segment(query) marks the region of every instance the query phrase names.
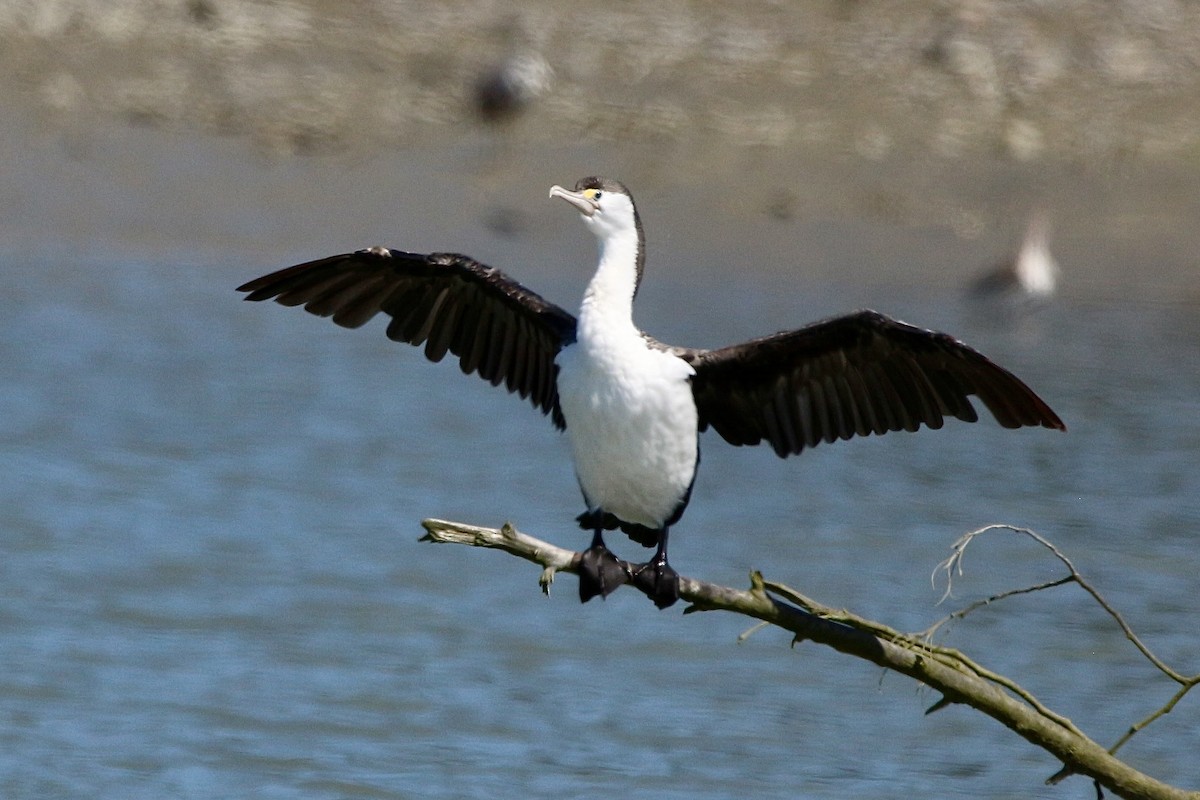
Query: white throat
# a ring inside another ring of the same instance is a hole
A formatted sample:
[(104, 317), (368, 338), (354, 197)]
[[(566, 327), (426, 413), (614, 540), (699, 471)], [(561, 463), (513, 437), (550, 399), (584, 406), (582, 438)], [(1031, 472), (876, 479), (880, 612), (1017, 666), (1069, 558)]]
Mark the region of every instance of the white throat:
[[(637, 230), (631, 229), (614, 233), (600, 240), (600, 259), (596, 272), (588, 286), (581, 304), (578, 326), (578, 340), (586, 346), (599, 343), (596, 339), (607, 339), (613, 336), (623, 339), (641, 339), (632, 319), (632, 306), (638, 278), (637, 267), (639, 244)], [(609, 346), (615, 346), (616, 342), (609, 342)]]

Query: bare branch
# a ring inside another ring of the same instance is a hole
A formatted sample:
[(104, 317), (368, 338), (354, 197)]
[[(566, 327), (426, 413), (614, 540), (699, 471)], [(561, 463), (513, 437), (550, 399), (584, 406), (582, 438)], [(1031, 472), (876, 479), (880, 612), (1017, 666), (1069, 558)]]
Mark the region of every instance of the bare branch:
[[(931, 581), (935, 581), (939, 571), (946, 575), (946, 589), (939, 603), (951, 595), (953, 577), (962, 575), (965, 552), (970, 543), (984, 534), (994, 531), (1006, 531), (1019, 534), (1032, 539), (1053, 554), (1067, 569), (1069, 574), (1062, 578), (1033, 586), (1002, 592), (971, 604), (941, 619), (923, 633), (926, 639), (931, 639), (938, 629), (953, 619), (960, 619), (972, 611), (1011, 596), (1043, 590), (1074, 582), (1088, 593), (1105, 612), (1114, 619), (1125, 636), (1153, 666), (1181, 686), (1178, 692), (1162, 707), (1131, 727), (1108, 751), (1113, 754), (1138, 732), (1159, 718), (1170, 712), (1185, 694), (1200, 683), (1200, 675), (1186, 676), (1172, 668), (1156, 656), (1134, 631), (1124, 618), (1076, 568), (1070, 559), (1052, 543), (1030, 529), (998, 524), (986, 526), (966, 534), (953, 544), (951, 555), (935, 568)], [(1063, 771), (1051, 777), (1050, 782), (1056, 782), (1066, 775)]]
[(1164, 706), (1141, 721), (1133, 725), (1108, 752), (1114, 753), (1138, 732), (1160, 717), (1170, 712), (1182, 697), (1194, 686), (1195, 681), (1181, 687)]
[(1076, 581), (1072, 575), (1062, 578), (1028, 587), (1004, 591), (981, 600), (976, 601), (944, 617), (922, 632), (922, 636), (930, 641), (939, 629), (950, 621), (964, 618), (973, 611), (1009, 597), (1049, 589)]
[[(680, 577), (680, 598), (692, 604), (684, 613), (719, 610), (742, 614), (792, 632), (795, 641), (813, 641), (916, 679), (941, 693), (942, 698), (931, 711), (950, 703), (966, 704), (995, 719), (1029, 741), (1051, 753), (1065, 764), (1062, 774), (1084, 774), (1121, 797), (1200, 800), (1200, 792), (1189, 792), (1163, 783), (1130, 767), (1084, 734), (1066, 718), (1049, 710), (1014, 682), (983, 668), (956, 650), (931, 644), (919, 636), (904, 634), (846, 611), (828, 608), (784, 585), (766, 581), (755, 571), (748, 591)], [(546, 592), (555, 572), (575, 572), (580, 555), (521, 533), (507, 524), (500, 530), (430, 519), (422, 523), (427, 532), (422, 541), (459, 543), (501, 549), (544, 567), (539, 583)], [(956, 554), (943, 565), (948, 575), (958, 566), (969, 538), (956, 544)], [(1028, 532), (1063, 559), (1075, 577), (1074, 566), (1039, 536)]]

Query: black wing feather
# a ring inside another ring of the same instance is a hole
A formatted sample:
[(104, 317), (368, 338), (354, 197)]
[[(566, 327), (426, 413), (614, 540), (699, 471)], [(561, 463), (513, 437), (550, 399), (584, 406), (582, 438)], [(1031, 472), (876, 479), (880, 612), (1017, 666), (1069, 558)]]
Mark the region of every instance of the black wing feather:
[(561, 429), (564, 425), (557, 398), (555, 357), (562, 347), (574, 341), (576, 322), (574, 316), (517, 283), (502, 272), (460, 254), (416, 254), (382, 248), (371, 248), (296, 265), (248, 282), (238, 288), (251, 301), (274, 299), (285, 306), (300, 306), (343, 327), (358, 328), (382, 311), (391, 317), (386, 332), (390, 339), (424, 347), (427, 357), (438, 362), (449, 352), (458, 357), (464, 373), (476, 372), (495, 386), (503, 382), (508, 390), (530, 400)]
[(1016, 376), (949, 335), (911, 326), (873, 311), (863, 311), (718, 350), (670, 349), (694, 366), (693, 388), (703, 430), (710, 426), (733, 445), (751, 445), (767, 441), (780, 456), (799, 453), (819, 443), (890, 431), (941, 427), (947, 416), (974, 423), (979, 417), (968, 396), (975, 395), (1003, 427), (1040, 426), (1064, 431), (1066, 427), (1051, 408)]

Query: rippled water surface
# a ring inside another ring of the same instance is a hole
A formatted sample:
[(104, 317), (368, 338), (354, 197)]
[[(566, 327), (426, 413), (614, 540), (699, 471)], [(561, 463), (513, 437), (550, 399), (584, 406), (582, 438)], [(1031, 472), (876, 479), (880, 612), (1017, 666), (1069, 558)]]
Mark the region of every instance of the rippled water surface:
[[(586, 542), (571, 520), (581, 509), (564, 444), (546, 421), (515, 399), (384, 339), (381, 326), (350, 333), (291, 309), (241, 303), (232, 287), (292, 258), (223, 253), (217, 244), (200, 256), (133, 258), (115, 252), (6, 254), (0, 321), (0, 792), (8, 797), (446, 797), (650, 795), (662, 798), (923, 796), (1064, 797), (1041, 782), (1060, 765), (992, 721), (960, 707), (922, 716), (936, 698), (907, 680), (768, 630), (736, 643), (749, 622), (728, 615), (661, 613), (632, 591), (580, 607), (571, 575), (540, 597), (535, 567), (498, 553), (417, 543), (422, 517), (518, 526), (568, 547)], [(940, 609), (928, 575), (962, 532), (999, 520), (1035, 528), (1066, 551), (1168, 663), (1195, 673), (1200, 472), (1200, 315), (1181, 305), (1074, 298), (1012, 321), (966, 306), (956, 286), (830, 285), (712, 267), (695, 274), (679, 258), (690, 231), (662, 232), (639, 310), (641, 323), (661, 338), (716, 345), (868, 304), (918, 322), (951, 329), (1027, 379), (1066, 419), (1071, 432), (1004, 431), (989, 423), (826, 446), (791, 461), (703, 437), (704, 462), (690, 508), (674, 536), (673, 561), (684, 574), (741, 586), (754, 568), (826, 602), (914, 631), (984, 593), (1057, 576), (1055, 562), (1015, 536), (977, 542), (953, 601)], [(1105, 744), (1164, 702), (1173, 691), (1082, 593), (1062, 589), (983, 610), (950, 628), (943, 639), (1024, 685)], [(484, 234), (474, 220), (425, 220), (449, 243), (490, 247), (554, 299), (571, 307), (592, 260), (592, 245), (563, 208), (560, 228), (513, 241)], [(1197, 705), (1191, 697), (1123, 751), (1134, 764), (1169, 783), (1199, 786)], [(581, 274), (556, 273), (536, 255), (577, 248)], [(1076, 778), (1070, 797), (1092, 792)]]

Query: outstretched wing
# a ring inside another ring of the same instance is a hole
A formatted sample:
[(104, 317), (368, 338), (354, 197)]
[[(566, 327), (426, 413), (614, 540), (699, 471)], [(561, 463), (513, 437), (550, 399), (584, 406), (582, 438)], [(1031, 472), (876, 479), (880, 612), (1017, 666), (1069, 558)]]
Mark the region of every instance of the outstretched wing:
[(694, 367), (693, 389), (703, 430), (709, 425), (734, 446), (769, 442), (781, 458), (824, 442), (900, 430), (916, 431), (919, 427), (940, 428), (948, 415), (972, 423), (979, 418), (968, 397), (976, 395), (1003, 427), (1040, 426), (1065, 431), (1065, 426), (1049, 406), (1018, 378), (963, 343), (947, 335), (911, 326), (873, 311), (863, 311), (718, 350), (674, 350)]
[(559, 428), (564, 426), (557, 398), (555, 357), (561, 348), (575, 339), (575, 317), (517, 283), (500, 271), (460, 254), (416, 254), (382, 248), (372, 248), (300, 264), (253, 280), (237, 288), (251, 301), (273, 299), (286, 306), (301, 306), (346, 328), (357, 328), (382, 311), (391, 317), (386, 333), (393, 340), (423, 346), (430, 360), (439, 361), (449, 352), (457, 356), (463, 373), (476, 372), (494, 385), (502, 383), (551, 417)]

